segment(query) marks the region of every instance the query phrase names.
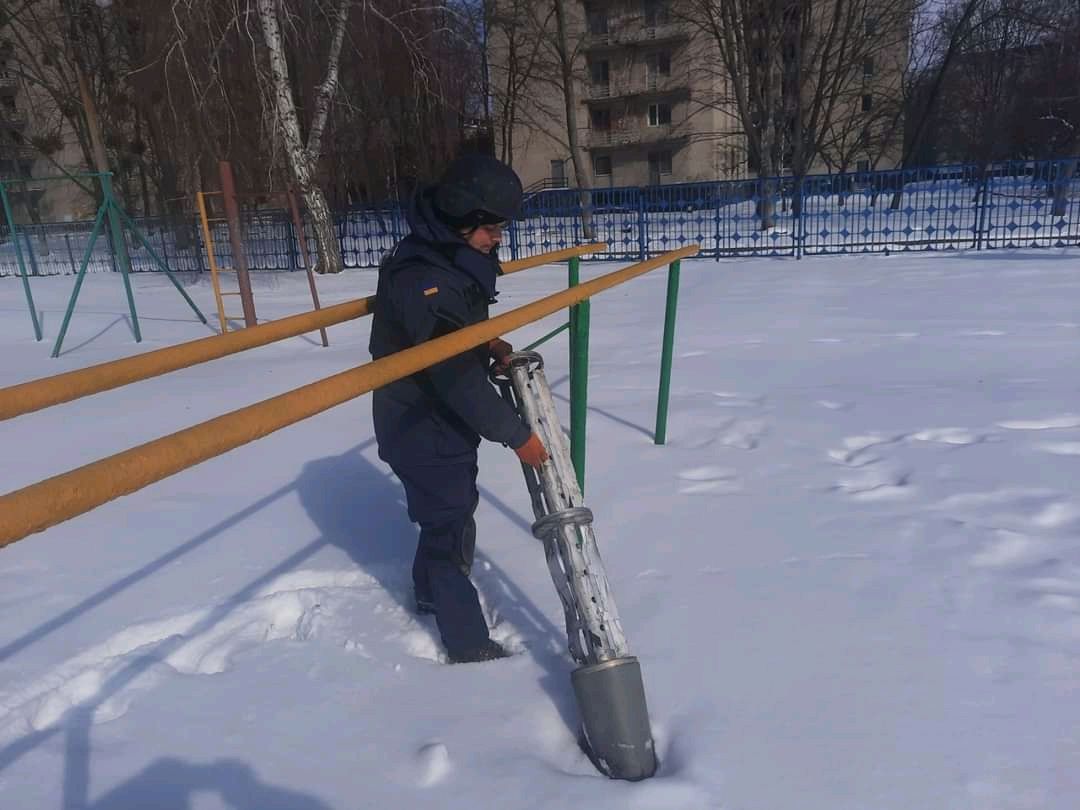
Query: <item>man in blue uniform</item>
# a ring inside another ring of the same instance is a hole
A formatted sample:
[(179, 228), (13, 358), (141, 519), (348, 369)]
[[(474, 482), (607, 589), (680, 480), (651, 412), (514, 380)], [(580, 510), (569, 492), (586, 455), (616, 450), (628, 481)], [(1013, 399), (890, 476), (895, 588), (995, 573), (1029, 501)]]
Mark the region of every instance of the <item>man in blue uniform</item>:
[[(433, 614), (451, 662), (484, 661), (508, 655), (490, 636), (475, 589), (469, 578), (477, 534), (473, 517), (479, 498), (477, 487), (477, 448), (481, 438), (507, 445), (526, 463), (538, 467), (548, 458), (544, 445), (488, 381), (489, 363), (501, 363), (513, 349), (505, 341), (496, 340), (375, 391), (373, 399), (374, 426), (380, 454), (404, 484), (410, 519), (421, 527), (412, 571), (418, 611)], [(500, 270), (496, 253), (505, 223), (517, 216), (522, 196), (521, 182), (510, 167), (483, 155), (470, 155), (452, 162), (438, 183), (417, 193), (408, 215), (410, 232), (381, 265), (369, 348), (375, 360), (486, 319)]]

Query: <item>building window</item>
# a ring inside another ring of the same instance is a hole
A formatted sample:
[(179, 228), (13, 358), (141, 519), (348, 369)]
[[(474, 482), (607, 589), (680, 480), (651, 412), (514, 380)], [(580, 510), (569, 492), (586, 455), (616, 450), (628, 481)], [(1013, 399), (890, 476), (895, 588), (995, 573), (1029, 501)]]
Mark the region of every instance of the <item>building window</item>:
[(872, 78), (875, 74), (875, 65), (873, 56), (867, 56), (863, 62), (863, 74), (864, 78)]
[(655, 86), (656, 82), (661, 78), (668, 78), (671, 74), (671, 54), (668, 52), (657, 52), (648, 55), (646, 63), (647, 77), (651, 85)]
[(648, 153), (650, 183), (656, 185), (660, 183), (662, 177), (671, 175), (672, 171), (672, 156), (670, 151)]
[(869, 160), (864, 159), (857, 161), (856, 171), (860, 174), (864, 174), (869, 173), (870, 169), (870, 164)]
[(879, 25), (877, 17), (869, 16), (864, 19), (864, 31), (867, 36), (874, 36), (877, 34)]
[(590, 123), (593, 130), (608, 131), (611, 129), (611, 111), (608, 109), (592, 109), (590, 117)]
[(605, 155), (595, 155), (593, 158), (593, 171), (595, 176), (600, 177), (610, 177), (612, 173), (612, 161), (611, 156)]
[(671, 125), (672, 117), (671, 105), (668, 103), (649, 104), (648, 117), (648, 123), (650, 127), (666, 125)]
[(873, 110), (873, 96), (869, 94), (863, 94), (861, 102), (861, 108), (863, 112), (869, 112)]
[(870, 128), (867, 126), (862, 129), (858, 137), (857, 144), (859, 148), (865, 149), (869, 147), (871, 140)]
[(645, 26), (650, 28), (662, 25), (667, 25), (670, 21), (670, 5), (668, 0), (644, 0), (644, 22)]
[(594, 89), (601, 89), (609, 86), (610, 70), (610, 63), (606, 60), (598, 60), (590, 63), (590, 71), (592, 83)]
[(588, 33), (592, 35), (604, 35), (609, 34), (607, 9), (602, 7), (597, 7), (589, 4), (586, 9)]
[(565, 162), (560, 160), (550, 160), (551, 180), (551, 184), (553, 188), (565, 188), (567, 184), (566, 169)]

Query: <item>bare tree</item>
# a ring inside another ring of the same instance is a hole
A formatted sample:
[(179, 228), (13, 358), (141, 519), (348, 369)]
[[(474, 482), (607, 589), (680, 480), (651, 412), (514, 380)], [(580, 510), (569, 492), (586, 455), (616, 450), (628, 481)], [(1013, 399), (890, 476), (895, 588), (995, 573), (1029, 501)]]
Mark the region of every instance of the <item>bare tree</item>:
[(318, 273), (339, 272), (343, 269), (340, 242), (337, 237), (333, 216), (324, 193), (316, 182), (316, 162), (321, 152), (321, 144), (332, 102), (338, 86), (338, 72), (341, 49), (352, 0), (336, 0), (332, 17), (332, 42), (327, 58), (326, 74), (316, 98), (306, 144), (302, 137), (279, 19), (277, 0), (257, 0), (257, 6), (273, 79), (273, 95), (277, 129), (284, 142), (286, 157), (293, 177), (306, 202), (312, 219), (319, 256)]
[(1069, 188), (1077, 172), (1080, 143), (1080, 63), (1075, 49), (1080, 41), (1080, 4), (1073, 0), (1055, 0), (1049, 3), (1042, 21), (1048, 34), (1038, 52), (1032, 90), (1019, 96), (1032, 105), (1021, 120), (1038, 122), (1036, 129), (1042, 130), (1041, 139), (1044, 154), (1064, 159), (1056, 165), (1048, 186), (1048, 192), (1053, 200), (1052, 215), (1061, 217), (1067, 214)]
[[(710, 74), (723, 89), (722, 93), (701, 103), (723, 109), (733, 109), (741, 125), (751, 168), (762, 178), (773, 178), (778, 174), (782, 160), (780, 153), (783, 125), (783, 97), (782, 86), (784, 45), (789, 33), (789, 24), (785, 17), (786, 3), (775, 0), (760, 2), (753, 0), (687, 0), (682, 10), (686, 18), (709, 44), (712, 57), (700, 60), (699, 69)], [(772, 228), (775, 222), (772, 184), (766, 182), (757, 208), (762, 230)]]
[[(906, 46), (913, 15), (912, 1), (849, 0), (815, 3), (810, 0), (685, 0), (682, 12), (709, 46), (698, 68), (722, 79), (715, 83), (724, 90), (704, 103), (735, 112), (741, 126), (752, 168), (764, 179), (758, 213), (763, 230), (774, 226), (773, 178), (789, 167), (797, 185), (817, 160), (844, 162), (868, 144), (868, 134), (884, 111), (874, 110), (885, 89), (869, 81), (876, 65), (886, 76), (896, 71)], [(829, 147), (844, 154), (823, 155)]]
[[(561, 77), (562, 97), (564, 102), (567, 143), (579, 193), (584, 239), (589, 240), (593, 238), (591, 195), (591, 178), (581, 148), (579, 134), (577, 88), (575, 78), (575, 63), (578, 49), (572, 45), (570, 26), (565, 0), (555, 0), (556, 34), (552, 42), (554, 52), (557, 56)], [(574, 42), (581, 43), (581, 37), (573, 37)]]
[(497, 80), (493, 84), (498, 108), (501, 153), (512, 160), (518, 152), (517, 132), (526, 132), (526, 142), (531, 133), (539, 134), (557, 145), (572, 166), (574, 184), (578, 190), (581, 219), (585, 238), (593, 238), (591, 169), (581, 139), (580, 89), (584, 79), (584, 60), (582, 55), (585, 39), (577, 7), (562, 0), (531, 2), (524, 0), (497, 0), (492, 18), (496, 23), (492, 45), (494, 56), (491, 61)]
[(494, 117), (499, 134), (499, 158), (512, 166), (515, 156), (515, 131), (528, 115), (530, 87), (540, 79), (540, 70), (543, 64), (541, 54), (544, 38), (537, 35), (532, 0), (487, 0), (485, 29), (487, 33), (487, 50), (498, 55), (488, 61), (488, 71), (491, 75), (490, 92), (495, 106)]
[[(140, 201), (143, 212), (167, 212), (178, 224), (191, 209), (190, 193), (216, 186), (217, 160), (229, 159), (241, 187), (255, 191), (279, 189), (284, 182), (302, 186), (318, 235), (322, 270), (341, 266), (329, 207), (397, 196), (420, 178), (434, 174), (460, 147), (484, 103), (478, 47), (467, 37), (472, 0), (362, 0), (117, 0), (104, 10), (96, 0), (0, 0), (15, 56), (8, 64), (34, 92), (32, 144), (64, 168), (95, 165), (94, 143), (80, 97), (76, 57), (80, 58), (99, 117), (108, 162), (129, 207)], [(78, 144), (81, 160), (61, 151), (65, 140)]]

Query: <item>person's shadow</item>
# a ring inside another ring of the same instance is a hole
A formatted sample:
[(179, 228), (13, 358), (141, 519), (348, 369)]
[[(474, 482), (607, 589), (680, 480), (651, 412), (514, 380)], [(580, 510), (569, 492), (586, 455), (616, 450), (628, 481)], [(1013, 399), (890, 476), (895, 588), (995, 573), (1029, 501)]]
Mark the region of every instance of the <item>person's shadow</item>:
[(272, 786), (259, 780), (251, 766), (237, 759), (221, 759), (205, 764), (194, 764), (176, 758), (166, 757), (157, 760), (131, 779), (110, 791), (89, 806), (87, 810), (191, 810), (193, 793), (215, 793), (233, 810), (331, 810), (330, 805), (312, 796), (289, 789)]
[[(382, 462), (369, 460), (359, 445), (343, 453), (306, 463), (296, 483), (301, 502), (325, 541), (343, 549), (357, 565), (366, 571), (406, 610), (414, 611), (411, 568), (419, 531), (408, 519), (403, 488)], [(483, 594), (497, 602), (497, 613), (518, 630), (529, 652), (545, 671), (539, 682), (551, 698), (571, 733), (576, 733), (579, 722), (569, 675), (574, 663), (566, 653), (566, 631), (556, 626), (489, 556), (479, 549), (475, 555), (474, 580)], [(543, 552), (530, 533), (531, 521), (514, 510), (483, 487), (480, 495), (522, 529), (522, 541), (537, 544), (537, 565), (546, 565)], [(420, 621), (439, 645), (435, 623), (427, 619)], [(484, 539), (482, 526), (477, 544), (482, 547)]]

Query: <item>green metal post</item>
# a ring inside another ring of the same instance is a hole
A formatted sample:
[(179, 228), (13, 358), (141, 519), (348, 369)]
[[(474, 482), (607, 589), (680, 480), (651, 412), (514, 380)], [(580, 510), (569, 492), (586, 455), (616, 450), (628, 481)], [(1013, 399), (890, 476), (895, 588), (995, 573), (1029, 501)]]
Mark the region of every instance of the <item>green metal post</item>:
[(105, 214), (107, 203), (103, 203), (99, 209), (91, 233), (90, 238), (77, 274), (76, 282), (51, 356), (55, 358), (59, 356), (60, 350), (70, 322), (94, 246), (101, 230)]
[[(587, 301), (570, 308), (569, 327), (570, 332), (569, 349), (569, 359), (571, 402), (571, 456), (577, 476), (580, 489), (584, 494), (586, 401), (587, 393), (588, 327)], [(568, 288), (576, 287), (580, 282), (580, 258), (574, 257), (569, 260), (568, 269)]]
[[(574, 365), (576, 353), (577, 338), (577, 327), (575, 315), (577, 308), (571, 306), (570, 311), (569, 326), (570, 330), (569, 345), (569, 366), (571, 381), (571, 386), (573, 385), (574, 371)], [(580, 282), (580, 258), (574, 257), (569, 260), (568, 269), (568, 287), (576, 287)]]
[(113, 192), (111, 174), (103, 172), (100, 176), (103, 194), (103, 202), (108, 218), (111, 237), (122, 275), (130, 312), (135, 340), (138, 344), (142, 340), (130, 278), (130, 261), (126, 246), (126, 242), (120, 220), (116, 213), (118, 209)]
[(116, 205), (115, 210), (127, 227), (141, 243), (155, 262), (167, 276), (170, 281), (204, 324), (207, 323), (207, 319), (184, 289), (182, 285), (168, 268), (167, 263), (160, 258), (148, 240), (138, 229), (135, 224), (127, 214)]
[(661, 369), (654, 442), (658, 445), (665, 445), (672, 366), (680, 270), (681, 261), (675, 261), (669, 267)]
[(576, 313), (572, 316), (571, 323), (576, 322), (576, 341), (574, 359), (572, 365), (571, 394), (571, 456), (577, 476), (580, 489), (583, 495), (585, 490), (586, 434), (588, 389), (590, 302), (586, 299), (575, 307)]
[(15, 248), (16, 256), (20, 274), (37, 341), (41, 341), (43, 336), (23, 258), (17, 230), (5, 184), (0, 181), (0, 196), (9, 227), (9, 236)]
[(568, 322), (553, 330), (541, 338), (525, 347), (522, 351), (532, 351), (550, 340), (562, 332), (570, 328), (571, 324)]

